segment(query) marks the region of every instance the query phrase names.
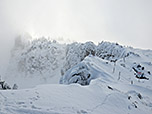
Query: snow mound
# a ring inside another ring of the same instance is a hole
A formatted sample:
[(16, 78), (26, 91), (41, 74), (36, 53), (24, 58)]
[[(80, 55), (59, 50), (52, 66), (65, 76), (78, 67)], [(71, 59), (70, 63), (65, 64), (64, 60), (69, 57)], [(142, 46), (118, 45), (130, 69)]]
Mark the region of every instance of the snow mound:
[(61, 84), (65, 84), (78, 83), (82, 85), (89, 85), (90, 81), (93, 79), (99, 78), (99, 77), (106, 81), (109, 81), (113, 79), (113, 78), (109, 73), (105, 71), (103, 67), (102, 67), (104, 63), (106, 66), (106, 62), (103, 60), (97, 57), (93, 56), (89, 55), (91, 56), (86, 57), (82, 62), (78, 63), (78, 64), (67, 71), (64, 76), (61, 77), (60, 82)]
[(151, 94), (152, 94), (152, 90), (149, 89), (136, 86), (128, 84), (111, 83), (105, 82), (107, 83), (103, 83), (102, 78), (98, 78), (98, 79), (93, 80), (89, 86), (81, 86), (77, 84), (67, 85), (52, 84), (46, 85), (37, 86), (37, 87), (30, 89), (4, 91), (0, 91), (0, 113), (3, 114), (23, 114), (27, 113), (34, 114), (102, 114), (119, 114), (117, 113), (124, 114), (137, 114), (135, 113), (142, 114), (151, 114), (152, 103), (152, 99)]

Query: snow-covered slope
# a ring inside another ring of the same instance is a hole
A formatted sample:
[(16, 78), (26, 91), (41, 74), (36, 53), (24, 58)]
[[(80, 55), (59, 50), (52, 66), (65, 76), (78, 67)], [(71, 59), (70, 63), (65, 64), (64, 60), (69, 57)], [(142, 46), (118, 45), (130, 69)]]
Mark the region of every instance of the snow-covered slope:
[[(128, 61), (134, 60), (134, 57), (131, 57), (123, 61), (123, 59), (119, 61), (115, 65), (107, 60), (102, 59), (94, 56), (88, 56), (80, 63), (73, 67), (64, 75), (65, 77), (62, 83), (69, 84), (70, 80), (65, 78), (70, 78), (72, 74), (78, 73), (77, 71), (88, 72), (83, 74), (90, 74), (89, 86), (82, 86), (78, 84), (65, 85), (61, 84), (57, 84), (41, 85), (34, 88), (28, 89), (16, 90), (0, 91), (0, 114), (23, 114), (27, 113), (32, 114), (72, 114), (70, 113), (77, 114), (119, 114), (117, 113), (130, 114), (151, 114), (152, 110), (152, 78), (149, 74), (149, 80), (144, 80), (140, 81), (134, 76), (134, 72)], [(78, 69), (80, 68), (84, 68), (83, 70)], [(93, 80), (90, 82), (91, 78)], [(68, 75), (68, 77), (65, 76)], [(115, 71), (114, 69), (115, 66)]]
[[(19, 90), (5, 90), (7, 91), (0, 90), (0, 114), (27, 114), (25, 113), (34, 114), (102, 114), (137, 114), (151, 114), (152, 112), (152, 50), (146, 50), (136, 49), (129, 47), (125, 47), (120, 45), (116, 43), (102, 42), (96, 45), (91, 42), (83, 43), (61, 44), (55, 41), (44, 38), (31, 41), (25, 41), (19, 38), (17, 38), (14, 49), (12, 51), (12, 57), (10, 60), (10, 65), (8, 69), (7, 75), (5, 78), (8, 83), (11, 84), (17, 83)], [(135, 78), (137, 74), (133, 68), (135, 68), (140, 65), (142, 69), (144, 67), (142, 71), (144, 76), (148, 78), (149, 80)]]
[(135, 85), (126, 84), (120, 83), (107, 83), (103, 82), (102, 78), (98, 78), (98, 79), (92, 81), (90, 85), (88, 86), (80, 86), (79, 84), (65, 85), (54, 84), (37, 86), (37, 87), (31, 89), (15, 90), (4, 91), (0, 91), (0, 113), (3, 114), (58, 114), (111, 114), (146, 114), (151, 114), (152, 110), (152, 90), (150, 89)]

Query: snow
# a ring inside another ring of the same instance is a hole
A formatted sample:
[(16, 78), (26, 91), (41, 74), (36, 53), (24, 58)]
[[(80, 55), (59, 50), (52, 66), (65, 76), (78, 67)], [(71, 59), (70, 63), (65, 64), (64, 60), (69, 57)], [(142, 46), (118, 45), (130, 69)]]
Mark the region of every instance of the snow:
[[(30, 41), (20, 40), (19, 39), (15, 42), (17, 43), (12, 51), (12, 57), (10, 60), (10, 64), (7, 71), (6, 76), (3, 76), (6, 82), (12, 86), (15, 82), (18, 86), (18, 90), (0, 90), (0, 114), (72, 114), (137, 114), (152, 114), (152, 74), (149, 74), (148, 71), (152, 73), (152, 50), (146, 50), (136, 49), (129, 47), (125, 47), (115, 43), (106, 42), (102, 42), (96, 45), (91, 42), (83, 43), (61, 44), (56, 41), (52, 41), (45, 38)], [(149, 78), (149, 80), (136, 79), (135, 72), (132, 68), (136, 63), (141, 65), (144, 69), (143, 71), (145, 76)]]
[[(26, 46), (22, 46), (21, 45), (23, 45), (22, 42), (20, 42), (21, 44), (18, 42), (17, 43), (19, 46), (23, 47), (25, 48), (16, 47), (16, 43), (15, 45), (13, 50), (12, 51), (12, 56), (10, 60), (10, 64), (6, 73), (5, 80), (7, 80), (12, 86), (14, 82), (18, 84), (20, 88), (34, 87), (36, 85), (44, 83), (48, 83), (48, 81), (52, 83), (58, 83), (58, 81), (60, 78), (60, 72), (63, 62), (65, 54), (65, 46), (64, 44), (60, 44), (53, 40), (52, 42), (51, 40), (41, 37), (43, 38), (33, 40), (33, 41), (26, 43)], [(57, 77), (53, 77), (57, 75), (59, 76)]]
[[(9, 114), (16, 113), (14, 114), (35, 113), (40, 114), (49, 113), (70, 114), (70, 113), (79, 114), (102, 114), (100, 113), (107, 114), (116, 114), (120, 113), (129, 114), (127, 113), (133, 114), (137, 113), (141, 114), (146, 113), (146, 114), (150, 114), (152, 110), (152, 98), (150, 95), (148, 98), (148, 92), (151, 96), (152, 90), (144, 88), (140, 88), (140, 94), (141, 94), (143, 98), (139, 99), (137, 95), (139, 91), (138, 92), (138, 87), (134, 86), (133, 87), (128, 85), (121, 85), (122, 90), (120, 88), (112, 90), (108, 88), (107, 83), (103, 83), (102, 79), (100, 78), (90, 82), (92, 83), (88, 86), (81, 86), (77, 84), (67, 85), (52, 84), (46, 85), (37, 86), (37, 87), (31, 89), (15, 90), (4, 91), (0, 91), (0, 113), (5, 114)], [(127, 89), (122, 87), (126, 87), (129, 86), (128, 91)], [(130, 100), (129, 101), (128, 96), (132, 96)], [(137, 107), (136, 109), (134, 103), (136, 103)], [(121, 86), (118, 84), (113, 84), (119, 86)], [(133, 89), (135, 91), (130, 91)]]
[(60, 83), (66, 84), (75, 83), (76, 83), (77, 80), (79, 84), (84, 85), (86, 84), (84, 83), (88, 83), (85, 85), (88, 85), (92, 79), (96, 79), (97, 78), (102, 77), (102, 79), (106, 81), (110, 81), (113, 80), (113, 77), (107, 72), (102, 69), (104, 68), (100, 68), (103, 66), (103, 63), (106, 67), (106, 63), (105, 61), (100, 59), (97, 57), (91, 56), (89, 56), (85, 58), (85, 60), (68, 70), (65, 75), (61, 77)]

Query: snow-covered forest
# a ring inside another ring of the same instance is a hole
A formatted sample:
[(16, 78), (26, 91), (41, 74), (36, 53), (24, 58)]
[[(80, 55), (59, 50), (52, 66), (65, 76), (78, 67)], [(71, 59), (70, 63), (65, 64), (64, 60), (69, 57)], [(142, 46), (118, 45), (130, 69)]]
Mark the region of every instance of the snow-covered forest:
[(59, 82), (59, 78), (65, 74), (67, 70), (68, 70), (82, 61), (88, 56), (95, 56), (100, 58), (104, 60), (108, 60), (109, 62), (114, 63), (118, 60), (120, 59), (124, 59), (130, 55), (138, 55), (131, 51), (131, 48), (122, 46), (117, 43), (103, 42), (102, 42), (97, 45), (96, 46), (93, 42), (79, 43), (75, 42), (70, 44), (62, 44), (57, 42), (57, 41), (46, 38), (43, 37), (38, 39), (32, 40), (28, 40), (26, 39), (31, 39), (30, 36), (22, 37), (23, 36), (19, 36), (15, 39), (15, 43), (14, 47), (11, 52), (10, 67), (9, 65), (6, 77), (13, 77), (13, 82), (15, 78), (16, 79), (21, 78), (25, 78), (29, 79), (30, 77), (33, 78), (39, 78), (39, 81), (44, 81), (41, 83), (46, 83), (48, 78), (49, 79), (53, 81), (50, 82), (54, 83), (58, 83)]
[(0, 114), (23, 114), (27, 113), (34, 114), (101, 114), (116, 114), (120, 113), (127, 114), (136, 114), (134, 113), (143, 114), (151, 114), (152, 112), (152, 50), (144, 50), (123, 46), (117, 43), (114, 43), (103, 41), (97, 44), (91, 42), (81, 43), (75, 42), (67, 44), (63, 43), (44, 37), (32, 40), (29, 36), (16, 36), (14, 47), (11, 51), (11, 55), (6, 75), (2, 76), (1, 82), (5, 80), (5, 90), (0, 89)]

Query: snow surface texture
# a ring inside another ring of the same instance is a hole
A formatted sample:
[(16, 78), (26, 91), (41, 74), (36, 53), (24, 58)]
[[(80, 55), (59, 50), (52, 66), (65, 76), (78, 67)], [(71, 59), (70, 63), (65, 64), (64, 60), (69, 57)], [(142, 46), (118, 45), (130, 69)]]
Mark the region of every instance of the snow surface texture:
[[(14, 46), (16, 47), (12, 50), (13, 55), (10, 61), (12, 63), (9, 67), (7, 79), (6, 81), (11, 83), (12, 82), (18, 84), (19, 88), (25, 88), (27, 89), (11, 90), (6, 91), (0, 90), (0, 114), (27, 114), (25, 113), (34, 114), (120, 114), (152, 114), (152, 75), (149, 73), (152, 73), (152, 50), (143, 50), (135, 49), (128, 47), (124, 47), (119, 45), (115, 43), (103, 42), (96, 46), (91, 42), (83, 43), (60, 44), (55, 41), (50, 41), (45, 38), (36, 40), (24, 43), (20, 40), (16, 40), (22, 45)], [(141, 80), (136, 78), (135, 73), (133, 69), (134, 63), (139, 64), (144, 68), (144, 75), (150, 79), (148, 80)], [(57, 83), (53, 84), (38, 85), (44, 83)], [(34, 86), (36, 87), (29, 89), (26, 88)], [(50, 50), (55, 50), (54, 53)], [(61, 84), (56, 84), (60, 81)], [(19, 63), (24, 60), (22, 64)], [(56, 64), (56, 67), (52, 66)], [(80, 86), (82, 85), (88, 85), (86, 86)], [(45, 78), (42, 82), (41, 80)], [(53, 62), (51, 61), (53, 58)]]
[(99, 78), (97, 79), (92, 81), (90, 85), (88, 86), (81, 86), (77, 84), (65, 85), (54, 84), (44, 85), (38, 86), (32, 89), (15, 90), (7, 91), (0, 91), (0, 113), (3, 114), (27, 114), (25, 113), (32, 114), (129, 114), (151, 114), (152, 110), (152, 90), (141, 86), (127, 84), (117, 83), (106, 83), (101, 79), (103, 78)]

